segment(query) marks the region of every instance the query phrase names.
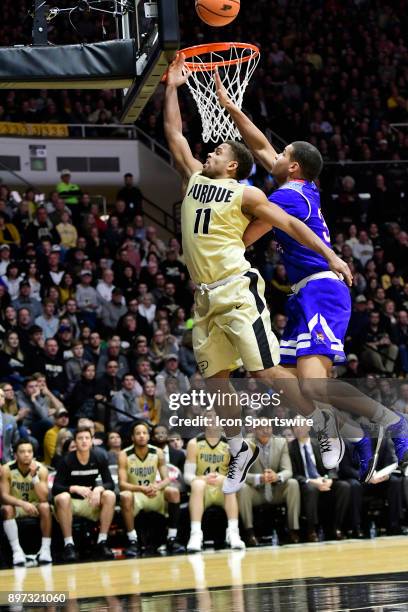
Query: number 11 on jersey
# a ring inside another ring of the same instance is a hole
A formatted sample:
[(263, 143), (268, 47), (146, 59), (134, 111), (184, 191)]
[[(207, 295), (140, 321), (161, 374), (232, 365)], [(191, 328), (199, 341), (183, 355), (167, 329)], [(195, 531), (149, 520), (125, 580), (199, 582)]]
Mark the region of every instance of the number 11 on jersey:
[(204, 212), (202, 227), (202, 234), (209, 234), (209, 227), (211, 216), (211, 208), (206, 208), (204, 209), (200, 208), (196, 210), (196, 216), (194, 228), (194, 234), (198, 234), (199, 230), (200, 222)]

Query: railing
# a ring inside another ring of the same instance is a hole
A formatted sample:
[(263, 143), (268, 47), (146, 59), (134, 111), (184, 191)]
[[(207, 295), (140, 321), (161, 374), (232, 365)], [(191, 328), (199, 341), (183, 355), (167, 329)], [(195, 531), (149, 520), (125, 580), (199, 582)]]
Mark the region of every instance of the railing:
[[(143, 200), (147, 203), (151, 210), (147, 211), (144, 205), (143, 215), (173, 235), (177, 235), (178, 231), (178, 221), (174, 213), (175, 207), (178, 203), (173, 204), (172, 208), (173, 214), (168, 213), (168, 212), (144, 196), (143, 195)], [(152, 214), (153, 211), (156, 214)]]

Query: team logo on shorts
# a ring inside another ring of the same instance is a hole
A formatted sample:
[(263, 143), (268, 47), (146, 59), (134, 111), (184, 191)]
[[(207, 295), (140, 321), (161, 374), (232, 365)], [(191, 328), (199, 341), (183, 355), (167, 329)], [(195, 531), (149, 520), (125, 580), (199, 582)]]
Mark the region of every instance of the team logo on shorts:
[(315, 341), (318, 343), (324, 344), (326, 339), (325, 335), (321, 332), (317, 332), (316, 334)]
[(208, 367), (209, 366), (208, 361), (202, 361), (197, 364), (200, 372), (202, 375)]

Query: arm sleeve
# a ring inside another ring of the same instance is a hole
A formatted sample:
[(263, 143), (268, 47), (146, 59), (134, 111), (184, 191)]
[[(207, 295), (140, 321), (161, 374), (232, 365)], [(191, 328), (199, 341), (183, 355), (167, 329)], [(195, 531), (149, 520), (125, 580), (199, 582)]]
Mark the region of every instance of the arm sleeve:
[(60, 464), (55, 477), (53, 486), (52, 491), (53, 496), (57, 495), (64, 492), (69, 492), (70, 483), (69, 482), (69, 477), (70, 471), (65, 459), (63, 459)]
[(303, 221), (309, 216), (310, 209), (307, 201), (305, 197), (293, 189), (278, 189), (269, 196), (269, 201), (277, 205), (288, 214), (289, 214)]
[(186, 484), (190, 486), (196, 475), (196, 463), (192, 463), (186, 462), (184, 466), (184, 479), (186, 483)]

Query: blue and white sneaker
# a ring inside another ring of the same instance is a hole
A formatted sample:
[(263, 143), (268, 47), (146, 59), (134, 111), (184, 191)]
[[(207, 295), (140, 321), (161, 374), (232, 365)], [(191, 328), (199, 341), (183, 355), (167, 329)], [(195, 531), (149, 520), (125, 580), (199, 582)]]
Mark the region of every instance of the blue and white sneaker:
[(372, 439), (364, 432), (363, 438), (357, 442), (351, 442), (359, 457), (360, 463), (360, 478), (361, 482), (369, 482), (373, 476), (378, 462), (379, 452), (384, 435), (384, 428), (380, 425), (378, 428), (376, 448), (373, 451)]
[(400, 418), (398, 422), (394, 424), (390, 425), (386, 428), (387, 433), (389, 434), (393, 442), (397, 458), (400, 465), (404, 468), (408, 463), (408, 421), (403, 414), (396, 412), (396, 413)]

